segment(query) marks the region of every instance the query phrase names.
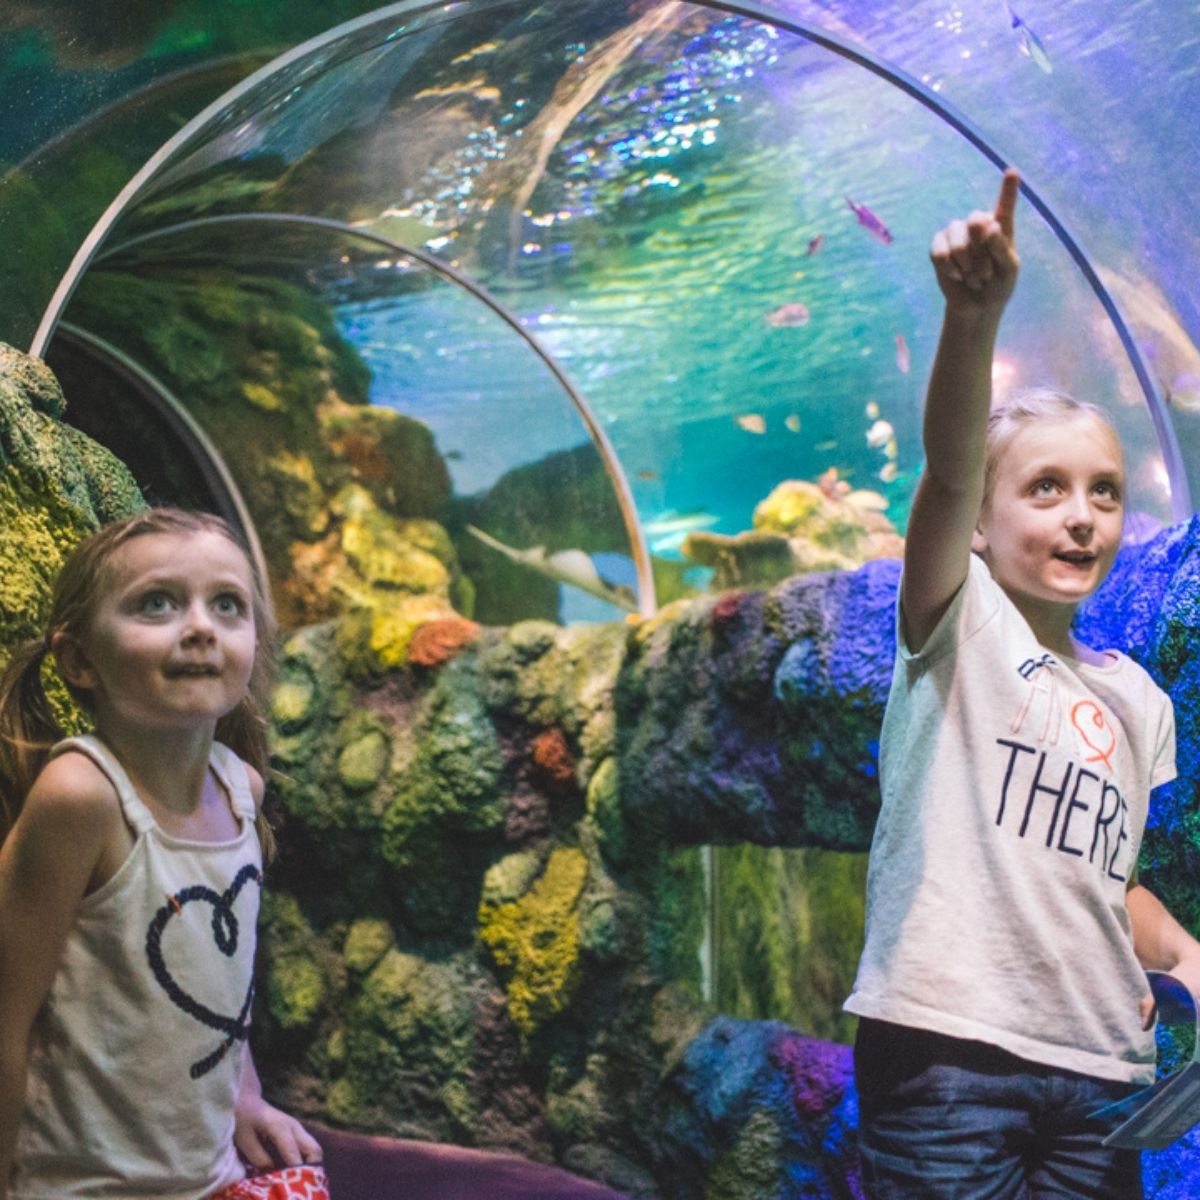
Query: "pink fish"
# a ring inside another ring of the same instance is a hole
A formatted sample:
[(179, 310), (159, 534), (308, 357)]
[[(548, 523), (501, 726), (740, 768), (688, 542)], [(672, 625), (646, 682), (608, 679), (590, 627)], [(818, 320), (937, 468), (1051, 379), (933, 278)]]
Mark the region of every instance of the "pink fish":
[(824, 240), (824, 234), (818, 234), (808, 241), (807, 252), (807, 256), (811, 256), (817, 253), (822, 247)]
[(885, 245), (893, 243), (893, 236), (881, 220), (865, 205), (859, 205), (846, 196), (847, 205), (854, 213), (860, 225), (864, 227), (869, 233)]
[(899, 370), (903, 373), (909, 373), (911, 365), (911, 357), (909, 348), (903, 335), (901, 334), (895, 334), (896, 352), (896, 363)]
[(807, 306), (802, 302), (797, 301), (785, 304), (765, 316), (766, 323), (775, 328), (786, 327), (793, 327), (805, 325), (810, 320), (810, 312)]

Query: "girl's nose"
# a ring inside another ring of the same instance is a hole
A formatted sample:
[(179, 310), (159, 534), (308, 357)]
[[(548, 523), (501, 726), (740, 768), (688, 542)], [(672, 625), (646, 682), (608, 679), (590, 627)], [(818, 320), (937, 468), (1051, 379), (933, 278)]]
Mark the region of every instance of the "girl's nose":
[(210, 613), (205, 605), (197, 604), (188, 607), (182, 636), (185, 642), (190, 643), (198, 641), (208, 643), (215, 640), (215, 633)]
[(1073, 495), (1066, 514), (1066, 526), (1074, 535), (1078, 536), (1090, 534), (1094, 523), (1092, 511), (1086, 495)]

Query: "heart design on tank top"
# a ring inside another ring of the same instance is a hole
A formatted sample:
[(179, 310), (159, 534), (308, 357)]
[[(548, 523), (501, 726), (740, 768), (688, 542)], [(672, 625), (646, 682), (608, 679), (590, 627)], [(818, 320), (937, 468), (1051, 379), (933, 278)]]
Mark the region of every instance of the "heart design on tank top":
[(191, 1078), (197, 1079), (215, 1068), (236, 1041), (246, 1039), (249, 1027), (248, 1018), (254, 990), (252, 978), (239, 1013), (235, 1016), (213, 1011), (180, 986), (166, 965), (162, 947), (163, 934), (170, 922), (181, 915), (187, 905), (198, 902), (210, 905), (212, 909), (211, 928), (214, 945), (225, 957), (232, 957), (238, 948), (239, 923), (232, 906), (247, 883), (254, 882), (262, 889), (262, 872), (257, 866), (248, 863), (240, 869), (229, 888), (220, 894), (206, 885), (190, 885), (167, 897), (167, 903), (157, 911), (146, 932), (146, 953), (154, 977), (175, 1005), (197, 1021), (225, 1035), (220, 1045), (211, 1053), (191, 1065), (189, 1071)]

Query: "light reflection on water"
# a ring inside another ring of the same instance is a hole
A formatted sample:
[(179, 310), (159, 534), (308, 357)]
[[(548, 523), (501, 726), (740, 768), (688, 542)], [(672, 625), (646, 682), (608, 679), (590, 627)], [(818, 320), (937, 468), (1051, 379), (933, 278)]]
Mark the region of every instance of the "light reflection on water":
[[(920, 463), (919, 422), (922, 389), (935, 344), (939, 300), (925, 259), (929, 235), (947, 216), (990, 200), (997, 172), (939, 119), (891, 86), (802, 40), (755, 23), (714, 16), (703, 33), (681, 36), (654, 55), (632, 57), (569, 124), (534, 193), (505, 265), (470, 229), (487, 191), (427, 188), (420, 217), (441, 229), (456, 227), (451, 252), (519, 316), (580, 387), (613, 439), (645, 520), (660, 512), (708, 511), (722, 533), (748, 529), (754, 504), (784, 477), (814, 478), (831, 465), (852, 483), (884, 491), (901, 523)], [(485, 344), (495, 334), (419, 295), (390, 308), (343, 310), (344, 325), (376, 371), (374, 398), (428, 419), (443, 446), (463, 455), (450, 468), (461, 491), (484, 489), (510, 463), (578, 443), (570, 421), (544, 418), (556, 405), (528, 352)], [(998, 4), (920, 4), (897, 22), (870, 5), (792, 3), (779, 9), (857, 39), (970, 106), (1002, 80), (1008, 97), (1049, 119), (1046, 88), (1070, 98), (1087, 90), (1071, 62), (1119, 49), (1119, 38), (1100, 38), (1076, 5), (1039, 33), (1058, 65), (1050, 77), (1024, 56)], [(1135, 382), (1093, 297), (1062, 249), (1029, 213), (1021, 232), (1026, 277), (1005, 334), (1015, 383), (1057, 382), (1119, 410), (1140, 490), (1134, 505), (1165, 517), (1166, 497), (1153, 479), (1157, 451)], [(519, 107), (500, 112), (463, 153), (501, 149), (531, 116)], [(865, 440), (871, 401), (896, 431), (895, 466)], [(856, 222), (847, 200), (870, 204), (895, 237), (884, 247)], [(1038, 121), (1010, 121), (992, 102), (982, 114), (1035, 151)], [(437, 373), (416, 377), (401, 348), (436, 341)], [(799, 303), (811, 314), (804, 325), (775, 327), (764, 318), (782, 305)], [(513, 414), (500, 428), (480, 418), (480, 408)], [(908, 372), (896, 362), (897, 335), (912, 354)], [(1096, 111), (1072, 114), (1094, 137)], [(485, 395), (478, 390), (480, 356), (487, 361)]]

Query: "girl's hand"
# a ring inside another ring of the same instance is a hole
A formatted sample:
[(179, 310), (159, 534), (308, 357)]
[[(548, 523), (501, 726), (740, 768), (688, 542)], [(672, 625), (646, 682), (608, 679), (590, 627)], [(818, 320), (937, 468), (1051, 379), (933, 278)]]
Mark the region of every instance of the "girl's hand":
[(261, 1095), (248, 1094), (244, 1089), (235, 1113), (235, 1146), (245, 1161), (255, 1170), (270, 1170), (280, 1167), (322, 1162), (323, 1153), (319, 1145), (295, 1119), (266, 1102)]
[(998, 317), (1015, 287), (1019, 266), (1015, 245), (1014, 217), (1020, 182), (1019, 172), (1010, 168), (1004, 175), (994, 212), (975, 211), (965, 220), (956, 220), (934, 236), (930, 253), (940, 287), (946, 299), (947, 308), (962, 312), (994, 313)]
[[(1170, 970), (1169, 974), (1186, 986), (1193, 996), (1200, 997), (1200, 947), (1182, 956)], [(1153, 994), (1148, 994), (1141, 1000), (1140, 1013), (1144, 1029), (1149, 1029), (1153, 1026), (1157, 1014)]]

